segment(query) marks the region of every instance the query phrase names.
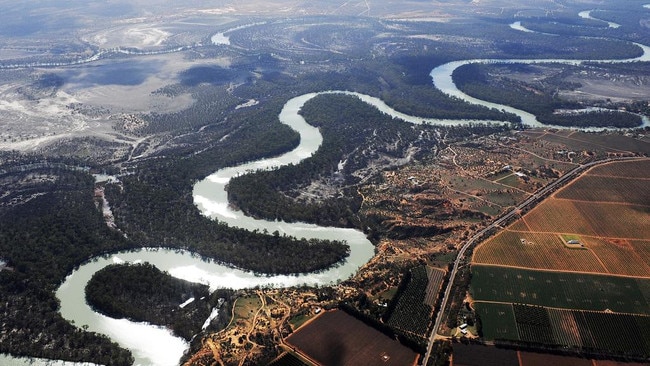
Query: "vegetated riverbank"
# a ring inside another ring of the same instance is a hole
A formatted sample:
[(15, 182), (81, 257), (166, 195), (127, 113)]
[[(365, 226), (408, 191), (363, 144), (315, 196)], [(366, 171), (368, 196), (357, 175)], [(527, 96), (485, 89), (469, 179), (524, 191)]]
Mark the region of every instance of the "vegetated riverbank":
[(166, 327), (172, 330), (174, 334), (189, 341), (197, 334), (209, 327), (212, 331), (226, 325), (229, 317), (228, 310), (220, 311), (220, 316), (212, 327), (210, 321), (206, 322), (215, 307), (220, 307), (231, 295), (232, 291), (220, 290), (210, 293), (209, 286), (178, 279), (148, 263), (140, 264), (118, 264), (106, 267), (95, 273), (86, 286), (86, 300), (93, 309), (113, 318), (125, 318), (139, 322), (145, 322)]
[[(165, 183), (164, 175), (169, 172), (163, 169), (155, 174), (150, 170), (146, 172), (138, 178), (149, 178), (148, 183), (154, 185), (161, 185), (164, 189), (158, 193), (163, 193), (160, 195), (153, 195), (149, 196), (150, 199), (163, 201), (164, 203), (167, 199), (166, 203), (169, 204), (169, 202), (176, 204), (184, 200), (188, 199), (188, 195), (187, 182), (192, 182), (193, 179), (197, 179), (198, 178), (194, 175), (195, 171), (191, 171), (189, 175), (187, 170), (182, 170), (186, 175), (180, 174), (183, 181), (183, 187), (177, 185), (169, 184)], [(176, 169), (182, 167), (183, 163), (187, 162), (187, 160), (181, 159), (177, 159), (170, 164), (165, 167), (171, 169)], [(177, 227), (169, 224), (174, 222), (177, 218), (182, 216), (182, 214), (178, 216), (166, 216), (166, 220), (163, 221), (162, 225), (169, 225), (173, 230)], [(166, 241), (170, 239), (170, 237), (165, 235), (162, 230), (156, 233), (161, 240), (156, 244), (159, 246), (161, 242), (167, 245)], [(146, 224), (141, 227), (142, 231), (144, 233), (142, 237), (148, 240), (152, 243), (156, 241), (152, 238), (147, 236)], [(207, 158), (212, 159), (219, 155), (213, 152), (212, 154), (207, 154)], [(162, 180), (151, 179), (151, 176), (147, 177), (147, 173), (154, 175), (159, 179), (162, 178)], [(174, 241), (172, 237), (171, 241), (173, 245), (183, 245), (185, 244), (179, 244), (181, 241)], [(191, 154), (197, 153), (197, 150), (193, 151), (189, 149), (185, 151)], [(287, 146), (280, 146), (280, 150), (287, 150)], [(237, 240), (244, 239), (244, 240), (248, 237), (237, 237)], [(273, 135), (267, 134), (262, 136), (266, 138)], [(251, 154), (247, 156), (250, 157), (255, 158), (255, 154)], [(147, 214), (149, 212), (147, 210), (143, 210), (143, 214)], [(269, 142), (266, 140), (259, 140), (265, 143)], [(34, 327), (34, 331), (38, 331), (38, 329)], [(57, 209), (64, 209), (61, 207), (57, 207)], [(78, 238), (73, 242), (77, 243)], [(263, 253), (265, 252), (261, 251), (257, 254)], [(250, 140), (254, 142), (256, 140), (252, 139)], [(135, 185), (135, 179), (132, 183)], [(193, 221), (184, 221), (187, 223)], [(146, 204), (148, 202), (140, 202)], [(152, 222), (147, 222), (145, 223), (149, 224)], [(267, 149), (266, 153), (270, 152)], [(155, 227), (160, 228), (160, 225)], [(221, 150), (220, 153), (224, 153)], [(143, 186), (138, 187), (142, 188)], [(114, 248), (111, 248), (112, 251)], [(166, 208), (168, 209), (168, 205)], [(214, 161), (213, 166), (214, 168)]]
[[(183, 248), (234, 266), (262, 273), (276, 274), (300, 273), (321, 270), (341, 261), (348, 254), (348, 247), (340, 241), (300, 240), (281, 234), (270, 236), (263, 233), (234, 228), (201, 215), (192, 201), (192, 187), (196, 181), (205, 177), (219, 167), (235, 165), (239, 162), (254, 160), (264, 156), (273, 156), (291, 149), (298, 143), (298, 136), (289, 129), (275, 123), (279, 109), (273, 105), (263, 110), (244, 110), (231, 120), (231, 124), (238, 125), (238, 129), (231, 133), (218, 146), (205, 148), (200, 155), (181, 150), (163, 161), (156, 160), (139, 163), (133, 174), (121, 178), (122, 187), (108, 185), (105, 191), (112, 208), (117, 225), (132, 239), (146, 246), (160, 246)], [(219, 132), (204, 131), (203, 139), (212, 138), (218, 141), (222, 136)], [(169, 208), (170, 203), (174, 204), (174, 210)]]
[(282, 220), (288, 222), (308, 222), (326, 226), (351, 227), (371, 232), (379, 231), (377, 223), (358, 214), (362, 199), (357, 191), (359, 185), (376, 182), (381, 171), (406, 164), (439, 148), (441, 144), (440, 136), (444, 135), (450, 140), (472, 133), (486, 133), (502, 131), (511, 127), (507, 124), (475, 126), (471, 128), (461, 125), (454, 127), (424, 123), (415, 125), (380, 111), (355, 95), (347, 95), (343, 93), (325, 93), (308, 101), (300, 111), (301, 115), (323, 134), (323, 143), (313, 155), (296, 165), (291, 164), (273, 170), (250, 173), (233, 178), (228, 185), (228, 200), (248, 215), (269, 220)]
[[(633, 114), (607, 110), (591, 111), (587, 113), (574, 113), (569, 115), (557, 113), (558, 110), (575, 109), (584, 109), (583, 104), (558, 98), (555, 91), (561, 88), (571, 90), (580, 86), (557, 79), (548, 80), (546, 85), (540, 82), (533, 85), (505, 78), (492, 77), (490, 71), (495, 65), (477, 64), (466, 64), (454, 70), (453, 79), (458, 88), (468, 94), (486, 101), (508, 105), (525, 111), (534, 114), (541, 123), (549, 125), (583, 128), (598, 127), (633, 128), (642, 125), (642, 120), (640, 116)], [(512, 68), (525, 69), (527, 65), (503, 65)]]
[[(0, 333), (0, 352), (14, 355), (73, 361), (93, 361), (100, 364), (128, 366), (134, 362), (130, 352), (121, 348), (105, 335), (86, 332), (70, 323), (60, 315), (58, 299), (53, 294), (60, 281), (80, 263), (97, 254), (133, 247), (132, 243), (107, 227), (100, 211), (95, 206), (92, 199), (94, 180), (88, 173), (62, 168), (37, 167), (29, 169), (19, 169), (0, 176), (3, 192), (0, 203), (0, 253), (7, 266), (0, 271), (0, 314), (5, 332)], [(29, 159), (2, 153), (3, 167), (29, 166)]]

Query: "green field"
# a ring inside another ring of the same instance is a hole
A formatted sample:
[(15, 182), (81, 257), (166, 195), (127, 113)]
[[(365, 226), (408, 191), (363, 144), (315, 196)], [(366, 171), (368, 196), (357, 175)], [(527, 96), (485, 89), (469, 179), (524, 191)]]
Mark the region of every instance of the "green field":
[(503, 304), (476, 302), (474, 305), (477, 314), (481, 320), (483, 336), (486, 340), (504, 339), (513, 340), (519, 340), (517, 326), (513, 309), (512, 304)]
[(487, 340), (498, 340), (521, 341), (528, 344), (542, 344), (555, 347), (589, 350), (611, 354), (645, 358), (650, 355), (650, 317), (646, 316), (588, 311), (551, 309), (543, 307), (518, 304), (510, 304), (475, 302), (474, 306), (482, 324), (483, 337)]
[(470, 291), (475, 301), (490, 301), (527, 304), (559, 308), (602, 311), (608, 309), (615, 312), (642, 314), (650, 315), (650, 306), (648, 302), (650, 286), (650, 280), (601, 275), (596, 275), (562, 272), (552, 272), (480, 265), (473, 265)]

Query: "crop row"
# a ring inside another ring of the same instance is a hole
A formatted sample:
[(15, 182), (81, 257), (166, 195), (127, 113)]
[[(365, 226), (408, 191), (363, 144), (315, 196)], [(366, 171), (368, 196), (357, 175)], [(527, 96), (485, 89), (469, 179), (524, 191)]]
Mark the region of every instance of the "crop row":
[(436, 269), (431, 267), (426, 267), (427, 271), (428, 283), (426, 290), (426, 295), (424, 301), (424, 303), (432, 307), (435, 307), (436, 302), (438, 299), (439, 295), (444, 279), (446, 272), (441, 270)]
[(518, 304), (514, 304), (513, 307), (520, 340), (533, 343), (551, 344), (554, 343), (553, 334), (549, 315), (546, 308), (538, 306), (531, 306)]
[(520, 341), (524, 344), (550, 348), (573, 349), (577, 351), (630, 357), (645, 358), (650, 357), (650, 316), (645, 316), (606, 312), (599, 312), (575, 310), (549, 309), (544, 307), (519, 304), (501, 304), (480, 302), (475, 304), (486, 338), (492, 340)]
[(648, 179), (641, 179), (599, 176), (593, 175), (585, 175), (556, 194), (557, 198), (586, 201), (599, 202), (612, 202), (636, 204), (648, 204), (650, 201), (650, 191), (646, 189), (648, 183)]
[(610, 176), (632, 178), (647, 178), (647, 172), (650, 171), (650, 159), (643, 159), (645, 160), (627, 161), (622, 161), (601, 165), (593, 168), (587, 172), (587, 175), (595, 175)]
[(473, 258), (473, 262), (478, 263), (512, 266), (517, 266), (540, 269), (549, 269), (567, 271), (577, 271), (599, 273), (605, 272), (605, 270), (591, 250), (567, 248), (559, 235), (551, 233), (518, 232), (506, 230), (491, 238), (476, 249)]
[(425, 299), (427, 296), (427, 289), (429, 285), (429, 280), (425, 266), (420, 266), (412, 269), (410, 279), (405, 289), (397, 300), (397, 303), (387, 323), (390, 327), (425, 337), (427, 333), (433, 310), (433, 307), (426, 304)]
[(561, 308), (600, 311), (607, 309), (617, 312), (644, 314), (650, 314), (650, 305), (646, 299), (650, 299), (650, 280), (595, 274), (584, 274), (578, 273), (541, 271), (474, 264), (472, 268), (472, 279), (470, 287), (470, 291), (475, 301), (489, 301), (526, 304)]

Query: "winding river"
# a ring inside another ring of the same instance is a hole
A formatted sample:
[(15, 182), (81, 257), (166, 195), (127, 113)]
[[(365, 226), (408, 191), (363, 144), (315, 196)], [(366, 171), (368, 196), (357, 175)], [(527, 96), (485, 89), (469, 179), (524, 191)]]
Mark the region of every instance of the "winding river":
[[(298, 275), (262, 276), (202, 259), (190, 252), (157, 248), (147, 248), (95, 258), (81, 266), (69, 275), (55, 293), (61, 302), (61, 313), (63, 317), (73, 322), (76, 326), (107, 335), (124, 347), (132, 351), (138, 365), (172, 366), (176, 364), (189, 345), (166, 329), (143, 323), (137, 323), (122, 319), (115, 319), (93, 312), (84, 300), (84, 286), (97, 270), (114, 263), (146, 261), (179, 278), (207, 284), (213, 289), (224, 287), (238, 289), (259, 286), (325, 285), (332, 284), (350, 277), (374, 255), (374, 248), (361, 232), (353, 229), (327, 228), (309, 224), (276, 222), (254, 219), (229, 207), (225, 187), (232, 177), (251, 171), (298, 163), (316, 152), (322, 143), (322, 137), (317, 128), (308, 124), (298, 112), (306, 102), (321, 94), (342, 93), (355, 96), (386, 114), (410, 123), (425, 123), (439, 125), (455, 125), (472, 122), (503, 123), (496, 121), (444, 120), (415, 117), (395, 111), (378, 98), (346, 91), (327, 91), (295, 97), (286, 103), (279, 117), (281, 122), (300, 133), (300, 145), (286, 154), (220, 170), (195, 184), (193, 195), (196, 206), (204, 215), (244, 229), (285, 233), (296, 237), (345, 240), (350, 245), (350, 255), (343, 263), (325, 271)], [(541, 59), (537, 60), (515, 59), (504, 60), (480, 59), (451, 62), (435, 68), (430, 73), (434, 85), (446, 94), (462, 99), (467, 102), (510, 112), (520, 116), (523, 124), (533, 127), (543, 126), (532, 114), (504, 105), (479, 100), (460, 91), (452, 81), (451, 74), (458, 67), (473, 63), (546, 63), (577, 64), (588, 62), (616, 63), (638, 61), (650, 61), (650, 47), (637, 44), (643, 51), (643, 55), (637, 58), (622, 60), (591, 60)], [(0, 363), (8, 365), (30, 364), (23, 359), (0, 356)], [(218, 42), (225, 43), (222, 33), (216, 38)], [(71, 365), (58, 361), (51, 361), (53, 365)], [(519, 24), (512, 29), (528, 31)], [(644, 125), (650, 125), (646, 117)], [(36, 361), (42, 365), (47, 361)]]

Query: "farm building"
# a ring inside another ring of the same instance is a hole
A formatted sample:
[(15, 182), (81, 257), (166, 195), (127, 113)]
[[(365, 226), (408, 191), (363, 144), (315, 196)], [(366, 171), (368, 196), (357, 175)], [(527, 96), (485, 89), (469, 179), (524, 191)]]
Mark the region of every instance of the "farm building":
[(417, 365), (418, 354), (414, 351), (343, 311), (339, 310), (333, 311), (324, 311), (286, 338), (286, 344), (303, 359), (310, 360), (312, 365), (333, 366), (337, 365), (362, 366), (374, 366), (378, 365), (393, 366)]

